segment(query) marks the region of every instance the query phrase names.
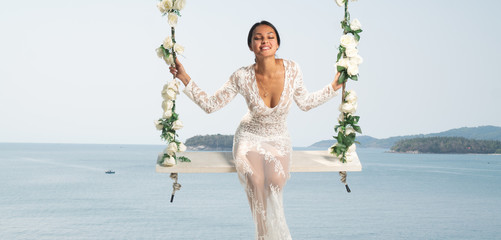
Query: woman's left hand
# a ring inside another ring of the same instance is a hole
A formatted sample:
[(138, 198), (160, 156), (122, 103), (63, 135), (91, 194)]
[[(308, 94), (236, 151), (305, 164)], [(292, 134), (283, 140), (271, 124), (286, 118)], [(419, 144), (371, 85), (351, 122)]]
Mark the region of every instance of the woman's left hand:
[(336, 91), (341, 88), (344, 84), (343, 82), (343, 84), (339, 84), (338, 81), (340, 74), (340, 72), (337, 72), (335, 76), (335, 78), (333, 82), (331, 84), (334, 90)]

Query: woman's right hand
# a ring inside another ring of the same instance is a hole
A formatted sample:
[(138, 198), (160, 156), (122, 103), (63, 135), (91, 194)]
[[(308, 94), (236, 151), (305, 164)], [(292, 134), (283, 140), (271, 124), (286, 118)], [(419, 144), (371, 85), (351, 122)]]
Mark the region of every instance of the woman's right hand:
[(170, 71), (173, 75), (175, 77), (182, 81), (185, 86), (189, 83), (191, 79), (189, 75), (186, 72), (183, 66), (180, 62), (178, 58), (177, 57), (175, 63), (176, 63), (175, 67), (173, 66), (171, 66), (169, 67)]
[(336, 91), (341, 88), (344, 84), (343, 82), (343, 84), (339, 84), (338, 81), (340, 76), (340, 72), (337, 72), (335, 76), (335, 78), (333, 82), (331, 83), (332, 87), (334, 90), (335, 91)]

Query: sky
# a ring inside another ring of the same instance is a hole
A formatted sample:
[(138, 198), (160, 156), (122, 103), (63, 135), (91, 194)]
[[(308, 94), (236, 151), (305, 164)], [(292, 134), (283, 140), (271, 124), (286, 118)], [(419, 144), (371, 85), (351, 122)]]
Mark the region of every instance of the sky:
[[(172, 78), (165, 63), (156, 56), (155, 50), (169, 34), (169, 26), (156, 7), (156, 0), (89, 0), (85, 1), (51, 0), (41, 1), (25, 0), (21, 1), (1, 1), (0, 6), (0, 142), (147, 144), (163, 144), (152, 122), (161, 116), (161, 88)], [(358, 82), (350, 81), (346, 87), (356, 91), (359, 97), (357, 114), (364, 134), (378, 138), (445, 131), (453, 128), (489, 125), (501, 126), (501, 78), (499, 74), (501, 50), (501, 23), (498, 12), (501, 7), (500, 1), (419, 1), (359, 0), (349, 4), (352, 19), (357, 18), (363, 24), (358, 53), (364, 58)], [(267, 19), (277, 27), (282, 42), (277, 57), (296, 61), (302, 69), (305, 85), (312, 92), (331, 82), (335, 74), (334, 64), (342, 31), (339, 25), (344, 11), (331, 0), (302, 1), (298, 0), (213, 1), (188, 0), (176, 30), (176, 40), (186, 48), (181, 60), (191, 77), (204, 91), (213, 94), (238, 67), (252, 65), (254, 57), (245, 44), (248, 30), (256, 22)], [(182, 93), (177, 100), (177, 109), (185, 127), (177, 132), (182, 140), (196, 135), (215, 134), (233, 134), (247, 108), (242, 96), (238, 96), (224, 108), (208, 115)], [(288, 121), (293, 146), (308, 146), (320, 140), (332, 139), (337, 118), (340, 96), (317, 108), (304, 113), (293, 103)]]

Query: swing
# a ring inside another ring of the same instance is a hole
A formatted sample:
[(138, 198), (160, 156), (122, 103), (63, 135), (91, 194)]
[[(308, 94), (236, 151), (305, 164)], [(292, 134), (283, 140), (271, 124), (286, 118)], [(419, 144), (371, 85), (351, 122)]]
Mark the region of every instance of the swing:
[[(159, 164), (156, 165), (156, 172), (161, 173), (227, 173), (236, 172), (232, 152), (183, 152), (178, 155), (190, 158), (192, 162), (180, 162), (176, 165), (169, 167), (163, 166)], [(362, 166), (357, 154), (354, 153), (352, 162), (342, 163), (338, 158), (334, 157), (327, 151), (292, 151), (291, 167), (290, 172), (323, 172), (356, 171), (362, 171)], [(160, 152), (159, 157), (163, 157), (164, 152)]]
[[(160, 160), (164, 157), (164, 152), (160, 152), (157, 159), (156, 172), (161, 173), (171, 173), (170, 177), (174, 180), (173, 186), (173, 190), (170, 201), (173, 202), (174, 196), (176, 191), (180, 190), (181, 186), (178, 182), (178, 173), (227, 173), (236, 172), (232, 152), (202, 152), (183, 152), (177, 155), (191, 159), (191, 162), (180, 162), (176, 165), (167, 167), (159, 164)], [(356, 152), (351, 153), (351, 161), (343, 163), (339, 158), (335, 157), (327, 151), (292, 151), (290, 172), (339, 172), (341, 176), (341, 180), (345, 185), (347, 192), (351, 191), (346, 182), (346, 172), (351, 171), (362, 171), (362, 166), (360, 161)]]
[[(227, 173), (236, 171), (232, 152), (184, 152), (187, 147), (176, 139), (176, 131), (183, 127), (182, 122), (178, 119), (178, 115), (174, 112), (176, 95), (179, 94), (179, 83), (175, 80), (165, 85), (162, 91), (164, 114), (155, 124), (158, 130), (162, 130), (161, 138), (169, 143), (166, 151), (159, 153), (156, 166), (156, 173), (171, 173), (170, 177), (174, 180), (171, 202), (173, 201), (175, 191), (180, 190), (181, 186), (178, 182), (178, 173)], [(328, 151), (291, 151), (291, 157), (290, 172), (339, 172), (342, 181), (345, 185), (347, 192), (351, 192), (346, 182), (346, 171), (362, 171), (362, 166), (354, 147), (356, 131), (362, 133), (358, 123), (360, 116), (354, 116), (357, 106), (357, 97), (355, 91), (346, 91), (343, 84), (342, 91), (342, 102), (340, 108), (341, 114), (338, 120), (339, 125), (335, 126), (337, 144), (333, 145)], [(341, 40), (336, 66), (337, 70), (340, 74), (339, 83), (344, 83), (349, 79), (358, 80), (358, 66), (363, 60), (358, 54), (356, 47), (360, 38), (360, 23), (356, 19), (350, 22), (350, 17), (348, 11), (348, 0), (336, 0), (337, 5), (344, 8), (345, 15), (341, 25), (344, 34)], [(163, 15), (167, 15), (171, 29), (171, 34), (157, 50), (157, 55), (165, 61), (170, 66), (175, 65), (176, 54), (181, 54), (184, 48), (175, 42), (175, 28), (180, 10), (184, 8), (185, 0), (163, 0), (157, 5)]]

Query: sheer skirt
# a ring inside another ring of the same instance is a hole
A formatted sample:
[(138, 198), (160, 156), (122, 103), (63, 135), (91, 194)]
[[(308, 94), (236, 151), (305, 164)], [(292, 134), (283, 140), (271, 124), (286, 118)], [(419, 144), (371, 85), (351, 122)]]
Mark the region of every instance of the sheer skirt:
[(239, 135), (237, 130), (233, 152), (239, 179), (247, 195), (256, 230), (256, 239), (261, 240), (289, 240), (291, 238), (284, 214), (283, 203), (283, 196), (282, 191), (287, 181), (290, 177), (290, 143), (287, 138), (279, 137), (278, 138), (272, 137), (267, 141), (262, 140), (258, 141), (248, 141), (251, 139), (258, 140), (259, 136), (248, 137), (249, 133), (243, 133), (246, 137), (238, 139)]

